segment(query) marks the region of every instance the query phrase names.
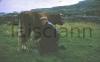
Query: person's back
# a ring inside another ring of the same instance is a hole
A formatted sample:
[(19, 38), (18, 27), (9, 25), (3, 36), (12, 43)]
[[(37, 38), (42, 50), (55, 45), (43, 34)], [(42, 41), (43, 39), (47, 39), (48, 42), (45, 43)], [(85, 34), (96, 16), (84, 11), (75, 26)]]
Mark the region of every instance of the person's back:
[(43, 24), (41, 31), (42, 29), (41, 34), (41, 39), (39, 43), (39, 49), (41, 54), (48, 54), (54, 52), (56, 52), (58, 48), (58, 34), (55, 27), (52, 26), (54, 25), (47, 23), (44, 25)]

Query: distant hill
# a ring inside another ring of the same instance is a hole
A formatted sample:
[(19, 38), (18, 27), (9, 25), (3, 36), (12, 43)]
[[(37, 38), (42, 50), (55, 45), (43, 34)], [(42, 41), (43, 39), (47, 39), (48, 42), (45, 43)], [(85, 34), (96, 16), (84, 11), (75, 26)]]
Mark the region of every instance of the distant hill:
[(50, 8), (38, 9), (36, 9), (30, 10), (34, 12), (35, 11), (41, 11), (55, 13), (59, 13), (60, 12), (70, 16), (71, 15), (87, 15), (96, 16), (100, 16), (100, 0), (85, 0), (87, 1), (82, 1), (79, 3), (74, 5), (68, 6), (62, 6)]
[(5, 15), (5, 13), (1, 12), (0, 15), (1, 16)]

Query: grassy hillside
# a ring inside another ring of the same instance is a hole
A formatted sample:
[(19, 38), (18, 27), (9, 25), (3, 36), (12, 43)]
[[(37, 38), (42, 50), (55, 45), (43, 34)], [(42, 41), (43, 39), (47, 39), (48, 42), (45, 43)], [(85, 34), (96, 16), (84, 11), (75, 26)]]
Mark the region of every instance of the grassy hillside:
[[(10, 31), (11, 29), (9, 25), (4, 24), (0, 25), (0, 62), (100, 62), (100, 37), (99, 39), (100, 35), (99, 36), (100, 32), (100, 25), (98, 24), (93, 23), (89, 22), (91, 23), (81, 22), (68, 22), (66, 23), (62, 26), (57, 26), (57, 27), (59, 30), (61, 35), (60, 36), (59, 45), (64, 45), (66, 49), (59, 49), (59, 52), (56, 53), (52, 55), (44, 56), (40, 56), (37, 50), (35, 49), (33, 49), (29, 51), (25, 52), (26, 51), (19, 51), (18, 53), (17, 49), (18, 45), (17, 47), (17, 36), (13, 37), (11, 37), (11, 31)], [(89, 36), (89, 33), (87, 29), (86, 33), (86, 37), (83, 37), (82, 29), (88, 27), (92, 28), (93, 32), (92, 33), (92, 37)], [(78, 34), (76, 30), (74, 32), (74, 36), (71, 37), (71, 31), (70, 29), (74, 27), (76, 27), (80, 29), (81, 31), (80, 37), (78, 37)], [(60, 29), (60, 27), (64, 27), (68, 29), (68, 32), (67, 32), (62, 29)], [(67, 34), (69, 35), (65, 36), (66, 34), (64, 33), (69, 33)]]

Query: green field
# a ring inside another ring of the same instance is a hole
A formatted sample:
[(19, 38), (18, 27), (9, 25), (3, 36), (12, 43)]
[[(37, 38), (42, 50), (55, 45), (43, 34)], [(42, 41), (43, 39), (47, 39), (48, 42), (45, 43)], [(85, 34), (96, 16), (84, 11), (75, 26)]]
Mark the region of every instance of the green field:
[[(36, 49), (32, 49), (34, 50), (23, 52), (25, 51), (19, 51), (18, 53), (17, 48), (18, 48), (17, 43), (17, 37), (15, 33), (15, 35), (13, 38), (11, 35), (11, 26), (10, 26), (6, 24), (1, 24), (0, 27), (0, 62), (100, 62), (100, 24), (89, 22), (85, 23), (87, 22), (67, 22), (62, 26), (57, 26), (57, 28), (58, 28), (60, 32), (60, 36), (59, 45), (63, 45), (67, 48), (65, 49), (58, 49), (60, 50), (56, 53), (52, 55), (42, 56), (40, 56)], [(85, 27), (90, 27), (92, 30), (92, 34), (91, 38), (89, 35), (90, 35), (88, 31), (86, 31), (86, 35), (84, 37), (83, 34), (83, 28), (87, 28)], [(78, 27), (76, 28), (80, 29), (80, 35), (78, 38), (78, 33), (75, 29), (73, 36), (71, 34), (71, 28), (73, 28), (74, 27)], [(61, 32), (65, 30), (59, 28), (62, 27), (67, 28), (67, 32), (68, 31), (66, 36), (65, 37), (66, 32)], [(17, 27), (15, 26), (14, 32), (16, 33), (16, 32)]]

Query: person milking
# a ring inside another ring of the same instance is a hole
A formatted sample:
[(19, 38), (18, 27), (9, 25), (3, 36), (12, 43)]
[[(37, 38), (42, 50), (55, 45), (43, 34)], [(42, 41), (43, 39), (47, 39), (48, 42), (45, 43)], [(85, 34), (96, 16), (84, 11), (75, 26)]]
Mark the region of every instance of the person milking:
[(41, 35), (39, 43), (39, 52), (42, 54), (47, 54), (55, 52), (58, 50), (58, 41), (59, 37), (58, 39), (58, 34), (56, 30), (56, 29), (51, 22), (50, 23), (47, 16), (42, 14), (40, 18), (41, 24)]

